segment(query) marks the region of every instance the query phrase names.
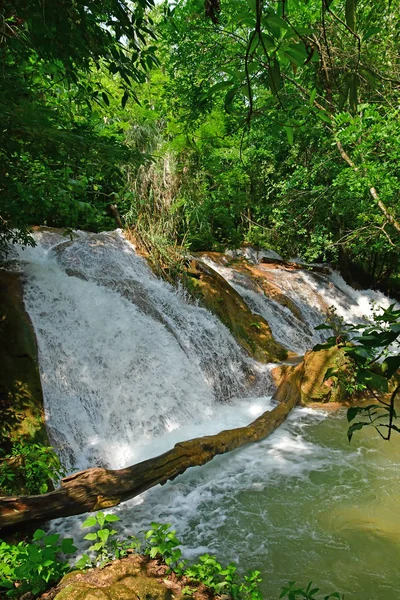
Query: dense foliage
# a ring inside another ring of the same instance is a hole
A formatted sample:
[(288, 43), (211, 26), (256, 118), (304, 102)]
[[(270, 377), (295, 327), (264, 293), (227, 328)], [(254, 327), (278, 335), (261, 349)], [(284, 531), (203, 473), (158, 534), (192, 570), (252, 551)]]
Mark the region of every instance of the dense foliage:
[(0, 10), (0, 116), (2, 124), (0, 135), (0, 191), (2, 199), (0, 231), (0, 240), (17, 239), (27, 241), (26, 228), (33, 224), (88, 228), (113, 226), (106, 218), (105, 208), (110, 202), (113, 194), (123, 182), (121, 165), (129, 160), (139, 161), (138, 153), (125, 144), (122, 128), (110, 125), (105, 109), (111, 104), (104, 80), (105, 75), (116, 77), (119, 100), (125, 106), (131, 91), (132, 81), (144, 81), (147, 67), (156, 62), (152, 47), (142, 48), (145, 37), (154, 36), (144, 10), (151, 5), (150, 0), (144, 0), (132, 10), (127, 3), (111, 0), (92, 4), (89, 12), (84, 2), (65, 1), (54, 3), (29, 0), (25, 2), (4, 2)]
[(10, 451), (4, 452), (0, 447), (0, 495), (9, 495), (18, 494), (22, 492), (28, 494), (42, 494), (47, 492), (54, 482), (57, 482), (65, 473), (58, 457), (52, 447), (43, 445), (38, 443), (24, 443), (16, 442), (11, 445)]
[[(189, 564), (181, 557), (180, 542), (169, 524), (151, 523), (151, 528), (144, 535), (144, 541), (139, 537), (131, 536), (127, 539), (121, 539), (113, 526), (120, 518), (112, 513), (106, 514), (100, 511), (83, 522), (82, 527), (93, 529), (83, 539), (96, 542), (89, 548), (91, 556), (84, 554), (74, 566), (65, 560), (65, 554), (73, 554), (77, 550), (71, 538), (60, 539), (60, 534), (46, 535), (42, 529), (35, 530), (32, 542), (22, 541), (15, 545), (0, 540), (0, 589), (5, 592), (6, 597), (21, 597), (28, 591), (36, 595), (58, 581), (62, 575), (71, 570), (103, 566), (111, 560), (125, 557), (133, 551), (139, 551), (153, 559), (157, 559), (169, 567), (168, 573), (173, 572), (183, 582), (182, 594), (188, 597), (193, 596), (199, 584), (204, 584), (215, 597), (225, 593), (234, 600), (261, 600), (261, 593), (258, 586), (261, 581), (259, 570), (250, 571), (241, 579), (234, 564), (222, 566), (214, 556), (207, 554), (202, 555), (197, 563)], [(316, 595), (320, 591), (310, 583), (306, 588), (300, 588), (290, 581), (288, 587), (283, 588), (279, 598), (286, 598), (290, 600), (319, 600)], [(324, 597), (324, 600), (334, 599), (341, 600), (342, 596), (337, 591)]]
[(356, 274), (360, 281), (395, 290), (398, 283), (399, 203), (398, 93), (400, 76), (397, 51), (399, 3), (313, 0), (263, 4), (261, 0), (232, 0), (220, 9), (218, 3), (208, 2), (206, 14), (201, 0), (191, 0), (154, 8), (151, 0), (130, 3), (104, 0), (87, 12), (84, 3), (65, 0), (58, 6), (31, 0), (20, 3), (6, 2), (0, 12), (0, 114), (3, 125), (0, 135), (0, 187), (2, 195), (2, 230), (4, 239), (23, 238), (28, 225), (39, 224), (92, 229), (113, 228), (109, 205), (116, 203), (137, 237), (162, 260), (177, 243), (193, 250), (235, 246), (245, 242), (271, 246), (286, 256), (300, 255), (310, 261), (329, 260)]
[(335, 315), (329, 324), (320, 325), (316, 328), (334, 331), (325, 343), (313, 347), (316, 351), (337, 346), (344, 350), (345, 362), (338, 368), (330, 368), (326, 370), (325, 379), (334, 377), (340, 385), (340, 379), (345, 378), (345, 385), (350, 391), (350, 397), (356, 392), (362, 392), (362, 397), (371, 399), (372, 404), (349, 407), (347, 416), (350, 423), (357, 417), (362, 419), (351, 424), (348, 430), (348, 438), (350, 442), (354, 432), (372, 426), (383, 439), (390, 440), (392, 432), (400, 432), (396, 422), (397, 417), (396, 404), (400, 390), (399, 376), (400, 360), (400, 310), (393, 304), (385, 309), (377, 309), (370, 323), (359, 324), (345, 323)]

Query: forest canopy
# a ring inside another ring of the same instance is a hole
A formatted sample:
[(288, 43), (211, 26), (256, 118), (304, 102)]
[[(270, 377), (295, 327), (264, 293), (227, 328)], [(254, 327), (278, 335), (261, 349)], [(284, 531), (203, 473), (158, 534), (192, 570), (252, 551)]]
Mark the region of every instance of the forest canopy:
[(170, 246), (193, 250), (239, 246), (243, 241), (273, 248), (288, 258), (298, 255), (309, 261), (330, 261), (348, 271), (356, 271), (361, 282), (394, 291), (398, 289), (399, 199), (399, 115), (398, 2), (339, 0), (291, 0), (264, 4), (261, 0), (231, 0), (222, 3), (193, 0), (156, 6), (149, 0), (132, 3), (109, 0), (88, 4), (69, 0), (58, 3), (33, 1), (3, 3), (0, 19), (1, 87), (0, 95), (1, 131), (0, 185), (2, 197), (1, 228), (2, 240), (17, 239), (27, 242), (28, 227), (35, 224), (98, 230), (116, 226), (108, 211), (110, 204), (117, 204), (124, 219), (149, 246), (167, 251)]

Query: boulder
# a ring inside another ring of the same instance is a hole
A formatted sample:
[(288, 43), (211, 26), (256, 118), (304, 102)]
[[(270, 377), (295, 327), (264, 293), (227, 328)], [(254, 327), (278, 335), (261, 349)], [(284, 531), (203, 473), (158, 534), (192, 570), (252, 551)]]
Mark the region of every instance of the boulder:
[[(101, 568), (93, 568), (85, 572), (79, 571), (72, 572), (65, 576), (51, 594), (51, 598), (55, 600), (169, 600), (180, 597), (179, 593), (172, 594), (171, 586), (165, 584), (162, 577), (158, 577), (149, 567), (149, 563), (142, 557), (134, 555), (113, 562)], [(47, 593), (46, 598), (50, 598)]]
[(10, 440), (25, 440), (49, 445), (48, 439), (44, 423), (43, 397), (38, 364), (38, 354), (35, 334), (30, 320), (23, 303), (23, 293), (21, 280), (19, 274), (4, 271), (0, 271), (0, 362), (1, 366), (0, 375), (0, 446), (7, 450)]
[(298, 398), (298, 404), (303, 405), (318, 402), (322, 403), (335, 402), (342, 402), (349, 399), (342, 385), (334, 378), (324, 379), (327, 369), (332, 368), (342, 369), (345, 374), (345, 365), (346, 361), (343, 349), (335, 346), (327, 350), (311, 351), (306, 353), (302, 362), (296, 365), (287, 364), (281, 365), (272, 370), (272, 375), (278, 388), (274, 398), (280, 401), (284, 401), (286, 395), (291, 396), (292, 395)]

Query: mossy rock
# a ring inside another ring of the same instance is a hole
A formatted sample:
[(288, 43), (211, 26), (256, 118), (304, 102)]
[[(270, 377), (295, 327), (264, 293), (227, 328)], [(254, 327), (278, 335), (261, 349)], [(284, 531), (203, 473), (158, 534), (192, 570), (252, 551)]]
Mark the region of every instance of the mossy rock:
[[(302, 405), (318, 402), (322, 403), (335, 402), (341, 402), (351, 400), (344, 387), (338, 383), (337, 378), (332, 378), (324, 379), (327, 369), (334, 368), (343, 373), (344, 379), (346, 376), (346, 361), (343, 349), (335, 346), (327, 350), (311, 351), (306, 353), (302, 362), (297, 365), (282, 365), (272, 370), (272, 375), (278, 387), (279, 394), (285, 394), (289, 395), (294, 394), (298, 397), (298, 403)], [(282, 401), (284, 398), (278, 395), (277, 400)]]
[(24, 306), (22, 284), (18, 274), (4, 271), (0, 271), (0, 360), (1, 364), (0, 379), (0, 410), (2, 417), (0, 424), (0, 445), (6, 450), (10, 441), (23, 440), (49, 445), (47, 434), (44, 423), (43, 396), (39, 372), (36, 338), (31, 322)]
[(172, 596), (171, 590), (154, 576), (147, 574), (135, 557), (130, 557), (115, 561), (101, 569), (96, 567), (85, 572), (76, 571), (65, 576), (57, 587), (57, 592), (53, 600), (171, 600)]
[(195, 259), (190, 262), (190, 267), (187, 272), (189, 276), (188, 289), (200, 302), (204, 306), (218, 317), (232, 333), (238, 342), (252, 357), (261, 362), (279, 361), (285, 359), (288, 355), (287, 349), (273, 338), (270, 327), (264, 318), (252, 312), (238, 292), (219, 274), (209, 266)]

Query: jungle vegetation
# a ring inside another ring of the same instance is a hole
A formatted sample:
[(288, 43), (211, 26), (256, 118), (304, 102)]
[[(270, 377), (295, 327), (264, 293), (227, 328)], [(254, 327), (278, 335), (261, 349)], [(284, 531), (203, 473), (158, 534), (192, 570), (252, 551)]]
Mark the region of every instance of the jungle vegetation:
[(398, 289), (399, 243), (399, 88), (400, 82), (398, 0), (369, 2), (359, 0), (283, 0), (264, 4), (261, 0), (205, 0), (196, 0), (153, 6), (153, 0), (102, 0), (89, 5), (79, 0), (64, 0), (56, 4), (40, 0), (4, 1), (0, 10), (0, 153), (1, 239), (29, 242), (29, 227), (36, 224), (97, 230), (115, 228), (109, 205), (117, 205), (124, 221), (149, 248), (220, 249), (245, 242), (274, 248), (286, 257), (300, 256), (308, 261), (330, 261), (356, 276), (363, 285), (375, 285), (393, 293)]

